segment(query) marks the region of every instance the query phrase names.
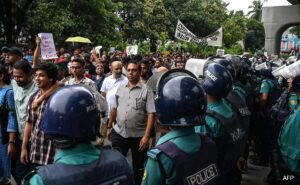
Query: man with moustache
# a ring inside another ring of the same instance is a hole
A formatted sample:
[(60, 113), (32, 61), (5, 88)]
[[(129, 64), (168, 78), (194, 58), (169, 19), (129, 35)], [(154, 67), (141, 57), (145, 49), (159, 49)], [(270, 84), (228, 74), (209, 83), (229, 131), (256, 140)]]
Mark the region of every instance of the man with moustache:
[(15, 179), (18, 185), (21, 184), (21, 180), (30, 170), (29, 165), (24, 165), (20, 162), (21, 150), (22, 143), (25, 124), (26, 122), (26, 118), (28, 114), (28, 110), (27, 110), (29, 98), (30, 98), (32, 94), (38, 90), (38, 86), (33, 79), (32, 74), (32, 69), (30, 64), (26, 61), (19, 61), (14, 64), (13, 69), (13, 75), (14, 79), (11, 82), (14, 92), (14, 98), (16, 110), (16, 114), (18, 123), (18, 136), (15, 141), (16, 153), (16, 174)]
[(16, 47), (13, 47), (9, 48), (3, 48), (2, 51), (8, 53), (7, 57), (6, 62), (8, 66), (9, 73), (11, 76), (12, 78), (13, 74), (13, 68), (14, 64), (22, 59), (23, 55), (21, 49), (20, 49)]
[(131, 149), (132, 155), (135, 184), (140, 184), (142, 179), (144, 164), (147, 157), (147, 152), (149, 145), (150, 136), (152, 127), (153, 127), (155, 110), (153, 92), (144, 84), (140, 83), (141, 66), (133, 61), (129, 61), (126, 68), (127, 72), (128, 83), (120, 85), (116, 92), (115, 99), (116, 97), (115, 103), (112, 107), (108, 124), (108, 129), (107, 133), (110, 139), (111, 134), (112, 147), (120, 151), (125, 157), (129, 149)]
[[(29, 115), (26, 121), (22, 146), (21, 155), (21, 162), (24, 164), (32, 163), (34, 167), (53, 163), (55, 151), (55, 147), (53, 146), (52, 142), (46, 139), (42, 130), (41, 129), (41, 117), (43, 113), (48, 98), (43, 97), (45, 93), (56, 85), (57, 77), (57, 69), (54, 64), (49, 62), (45, 62), (37, 65), (35, 75), (35, 80), (39, 90), (32, 95), (29, 100), (28, 107)], [(35, 101), (39, 100), (39, 98), (43, 98), (42, 99), (41, 103), (35, 108), (32, 106)], [(30, 138), (31, 143), (30, 152), (28, 152), (27, 147)]]

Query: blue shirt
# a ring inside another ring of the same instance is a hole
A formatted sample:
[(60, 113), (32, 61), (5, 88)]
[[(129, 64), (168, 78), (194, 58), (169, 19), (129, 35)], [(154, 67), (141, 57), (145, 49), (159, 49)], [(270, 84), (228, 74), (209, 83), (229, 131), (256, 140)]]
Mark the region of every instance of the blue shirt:
[[(17, 132), (18, 128), (17, 121), (16, 117), (15, 110), (14, 96), (13, 91), (11, 86), (5, 86), (1, 88), (0, 89), (0, 107), (5, 107), (6, 110), (8, 110), (8, 115), (7, 132)], [(2, 139), (2, 135), (0, 131), (0, 136)], [(1, 127), (1, 123), (0, 126)], [(1, 131), (1, 128), (0, 129)]]

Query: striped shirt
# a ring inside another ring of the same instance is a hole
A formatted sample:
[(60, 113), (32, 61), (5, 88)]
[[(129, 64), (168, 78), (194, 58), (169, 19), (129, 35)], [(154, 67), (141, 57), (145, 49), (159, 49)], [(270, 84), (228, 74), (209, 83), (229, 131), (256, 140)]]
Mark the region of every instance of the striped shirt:
[(41, 91), (38, 91), (32, 95), (29, 101), (28, 108), (29, 115), (27, 121), (32, 126), (31, 133), (31, 142), (30, 157), (30, 161), (35, 164), (44, 165), (50, 164), (54, 162), (54, 157), (56, 150), (54, 146), (50, 140), (46, 140), (45, 137), (44, 133), (41, 129), (41, 117), (45, 109), (46, 105), (47, 99), (42, 102), (41, 104), (37, 109), (33, 110), (31, 107), (32, 102), (37, 99), (42, 95)]

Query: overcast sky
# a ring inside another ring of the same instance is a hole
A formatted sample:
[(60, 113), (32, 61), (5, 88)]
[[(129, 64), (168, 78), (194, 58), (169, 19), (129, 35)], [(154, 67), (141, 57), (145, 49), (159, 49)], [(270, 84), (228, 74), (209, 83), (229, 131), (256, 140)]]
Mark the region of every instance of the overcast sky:
[[(224, 0), (225, 2), (230, 3), (227, 8), (230, 10), (236, 10), (234, 11), (243, 10), (245, 14), (247, 14), (249, 10), (248, 7), (252, 4), (253, 0)], [(264, 3), (264, 6), (275, 6), (290, 5), (290, 3), (286, 0), (268, 0), (268, 1)]]

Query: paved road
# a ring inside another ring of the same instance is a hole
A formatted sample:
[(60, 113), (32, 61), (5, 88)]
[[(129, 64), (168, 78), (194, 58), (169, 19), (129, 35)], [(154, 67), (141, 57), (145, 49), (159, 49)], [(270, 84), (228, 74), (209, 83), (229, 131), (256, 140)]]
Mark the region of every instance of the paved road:
[(269, 173), (270, 169), (268, 167), (256, 166), (249, 163), (248, 170), (244, 175), (243, 173), (242, 184), (243, 185), (268, 185), (268, 183), (266, 181), (267, 174)]

